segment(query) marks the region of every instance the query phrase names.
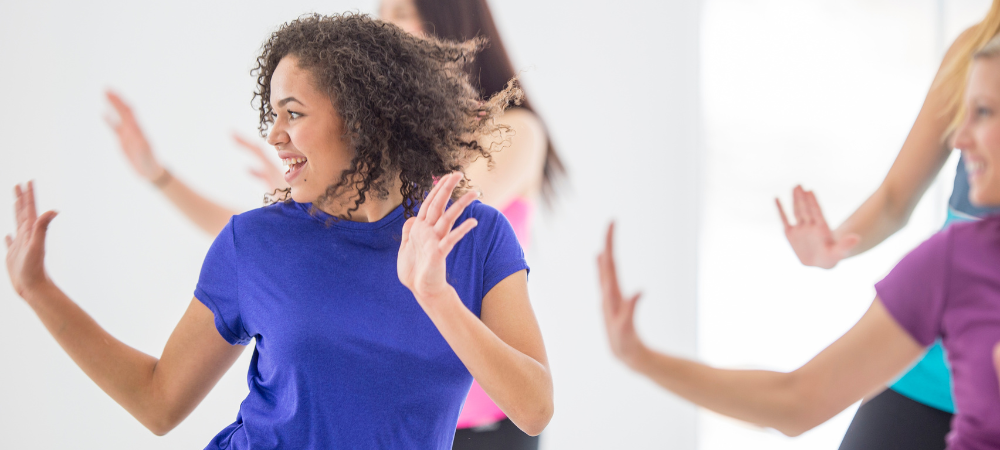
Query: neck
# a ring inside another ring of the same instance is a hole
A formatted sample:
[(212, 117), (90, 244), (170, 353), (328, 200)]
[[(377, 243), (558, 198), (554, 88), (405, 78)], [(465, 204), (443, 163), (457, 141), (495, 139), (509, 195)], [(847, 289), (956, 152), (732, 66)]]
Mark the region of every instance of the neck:
[(374, 222), (380, 220), (396, 209), (402, 202), (402, 195), (400, 191), (400, 182), (397, 177), (393, 184), (388, 187), (389, 195), (383, 199), (378, 198), (370, 192), (366, 197), (365, 202), (359, 205), (357, 210), (349, 212), (354, 206), (354, 198), (330, 201), (321, 206), (317, 205), (318, 209), (332, 216), (339, 217), (356, 222)]

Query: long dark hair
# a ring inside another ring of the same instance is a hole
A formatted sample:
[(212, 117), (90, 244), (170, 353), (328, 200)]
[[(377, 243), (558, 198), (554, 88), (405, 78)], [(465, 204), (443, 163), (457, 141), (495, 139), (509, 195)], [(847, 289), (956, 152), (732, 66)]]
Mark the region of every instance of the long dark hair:
[[(466, 68), (469, 73), (471, 82), (483, 98), (490, 98), (505, 89), (507, 82), (517, 75), (497, 30), (486, 0), (414, 0), (414, 4), (421, 20), (425, 32), (440, 39), (462, 42), (478, 37), (486, 38), (487, 44)], [(546, 156), (543, 172), (542, 195), (545, 202), (551, 202), (554, 198), (556, 181), (565, 175), (566, 170), (546, 130)], [(520, 106), (537, 115), (526, 94), (521, 101)]]

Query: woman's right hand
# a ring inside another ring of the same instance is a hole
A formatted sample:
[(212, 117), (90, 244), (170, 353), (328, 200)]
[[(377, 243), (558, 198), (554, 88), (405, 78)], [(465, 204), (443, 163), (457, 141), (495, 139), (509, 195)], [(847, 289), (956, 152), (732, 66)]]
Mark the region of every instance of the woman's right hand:
[(269, 192), (284, 189), (289, 187), (284, 178), (284, 173), (279, 166), (276, 166), (273, 161), (263, 149), (258, 145), (234, 133), (233, 137), (237, 144), (255, 156), (260, 161), (260, 166), (256, 168), (250, 168), (249, 172), (268, 186)]
[(19, 184), (15, 188), (15, 214), (17, 225), (15, 236), (7, 235), (5, 239), (7, 251), (6, 262), (8, 273), (15, 291), (23, 298), (31, 291), (43, 285), (49, 281), (44, 266), (45, 239), (48, 226), (57, 213), (53, 211), (46, 211), (39, 218), (36, 214), (33, 183), (29, 181), (24, 191)]
[(116, 134), (123, 152), (135, 171), (142, 177), (151, 182), (155, 181), (164, 175), (165, 171), (162, 165), (158, 162), (131, 109), (115, 92), (108, 90), (106, 94), (107, 99), (118, 115), (118, 122), (106, 117), (106, 121)]
[(841, 260), (849, 256), (849, 251), (859, 243), (861, 237), (856, 234), (850, 234), (838, 238), (831, 230), (826, 222), (815, 196), (811, 191), (806, 191), (800, 186), (796, 186), (793, 191), (793, 211), (796, 221), (794, 225), (790, 223), (779, 200), (775, 199), (776, 204), (784, 226), (785, 235), (802, 264), (827, 269), (833, 268)]

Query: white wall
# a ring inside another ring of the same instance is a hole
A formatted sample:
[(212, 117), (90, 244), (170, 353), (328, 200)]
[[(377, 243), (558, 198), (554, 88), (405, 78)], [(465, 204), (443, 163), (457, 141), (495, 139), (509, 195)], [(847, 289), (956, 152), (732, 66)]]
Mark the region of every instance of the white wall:
[[(117, 338), (156, 356), (190, 300), (200, 264), (211, 241), (183, 219), (152, 188), (132, 174), (102, 120), (104, 87), (116, 87), (134, 106), (156, 150), (176, 175), (222, 202), (247, 210), (259, 205), (262, 190), (244, 171), (253, 161), (230, 143), (231, 130), (254, 136), (257, 113), (249, 105), (254, 80), (247, 74), (259, 45), (275, 25), (305, 12), (375, 11), (374, 0), (177, 2), (102, 1), (98, 2), (43, 1), (0, 3), (0, 79), (6, 107), (0, 110), (4, 163), (0, 165), (0, 187), (35, 178), (41, 208), (61, 211), (48, 236), (48, 268), (58, 284)], [(646, 292), (639, 320), (640, 331), (658, 347), (694, 356), (699, 183), (699, 2), (692, 0), (664, 2), (544, 2), (495, 0), (494, 13), (534, 101), (545, 118), (571, 172), (572, 182), (554, 212), (541, 216), (531, 257), (533, 298), (544, 332), (556, 382), (557, 413), (543, 439), (544, 448), (695, 448), (695, 410), (627, 370), (611, 358), (602, 335), (594, 261), (604, 226), (613, 217), (619, 219), (620, 254), (626, 287)], [(0, 403), (0, 434), (5, 448), (199, 448), (234, 418), (245, 392), (245, 371), (251, 351), (247, 351), (197, 410), (166, 438), (154, 437), (104, 394), (70, 361), (11, 288), (0, 287), (0, 323), (3, 399)], [(0, 231), (12, 232), (11, 204), (0, 206)]]

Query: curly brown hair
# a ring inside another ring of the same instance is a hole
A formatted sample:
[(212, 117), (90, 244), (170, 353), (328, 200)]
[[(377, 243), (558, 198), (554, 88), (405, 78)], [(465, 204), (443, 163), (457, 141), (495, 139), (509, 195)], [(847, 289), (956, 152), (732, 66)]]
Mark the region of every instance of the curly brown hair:
[[(347, 140), (355, 153), (350, 165), (316, 203), (321, 205), (347, 194), (347, 202), (354, 201), (343, 217), (348, 219), (371, 194), (382, 200), (388, 196), (394, 177), (398, 177), (406, 215), (410, 217), (436, 178), (461, 169), (464, 164), (478, 157), (486, 158), (492, 164), (491, 153), (508, 144), (513, 131), (495, 121), (508, 105), (517, 104), (523, 96), (514, 79), (509, 81), (507, 88), (482, 102), (464, 70), (485, 43), (481, 38), (459, 43), (410, 35), (394, 25), (355, 12), (325, 16), (316, 14), (303, 16), (283, 25), (265, 42), (252, 73), (258, 78), (254, 98), (260, 113), (259, 129), (263, 137), (272, 123), (272, 108), (269, 102), (271, 77), (282, 58), (294, 55), (299, 66), (312, 74), (316, 87), (329, 96), (337, 113), (343, 118)], [(477, 138), (491, 135), (494, 141), (487, 149), (480, 145)], [(463, 180), (455, 195), (468, 188), (468, 180)]]

